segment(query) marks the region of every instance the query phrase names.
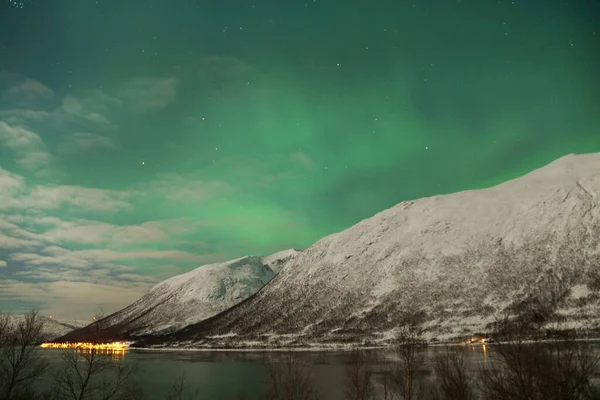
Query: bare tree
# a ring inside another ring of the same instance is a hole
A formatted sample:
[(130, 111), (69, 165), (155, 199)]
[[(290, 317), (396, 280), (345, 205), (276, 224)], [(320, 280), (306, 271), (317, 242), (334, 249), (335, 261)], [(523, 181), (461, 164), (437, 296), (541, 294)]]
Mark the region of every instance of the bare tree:
[(93, 316), (92, 319), (94, 321), (98, 321), (102, 320), (105, 316), (105, 312), (103, 307), (99, 305), (98, 310)]
[(414, 400), (423, 395), (423, 390), (415, 384), (415, 374), (426, 365), (427, 360), (423, 350), (427, 343), (422, 339), (423, 329), (420, 314), (416, 313), (412, 313), (405, 318), (403, 324), (399, 330), (397, 338), (396, 354), (399, 362), (394, 364), (391, 371), (393, 382), (395, 386), (396, 397), (405, 400)]
[(284, 365), (272, 363), (267, 364), (268, 376), (268, 387), (267, 392), (263, 398), (265, 400), (317, 400), (318, 396), (316, 391), (313, 386), (310, 375), (305, 365), (301, 364), (291, 352), (287, 357)]
[(9, 321), (9, 316), (6, 314), (1, 314), (0, 312), (0, 345), (2, 345), (6, 343), (7, 342), (10, 328)]
[(76, 400), (99, 399), (105, 400), (120, 399), (129, 399), (132, 390), (131, 381), (134, 371), (132, 366), (113, 360), (111, 352), (102, 352), (94, 348), (87, 350), (73, 348), (65, 350), (62, 354), (63, 366), (54, 376), (55, 384), (55, 397), (62, 399)]
[(351, 355), (351, 363), (346, 369), (343, 384), (345, 398), (348, 400), (369, 400), (373, 398), (374, 392), (374, 387), (372, 379), (372, 373), (368, 370), (368, 366), (364, 354), (358, 349), (353, 349)]
[(436, 396), (441, 399), (448, 400), (474, 400), (475, 396), (464, 358), (461, 352), (456, 349), (451, 349), (447, 347), (443, 353), (435, 357), (434, 362), (434, 369), (436, 376)]
[(382, 400), (388, 400), (392, 399), (393, 393), (390, 386), (390, 376), (389, 371), (384, 371), (382, 375), (382, 390), (381, 397), (382, 395)]
[(578, 400), (589, 399), (596, 390), (591, 380), (596, 373), (599, 360), (587, 342), (577, 341), (574, 336), (566, 336), (549, 341), (543, 341), (528, 335), (529, 341), (524, 340), (519, 325), (511, 324), (500, 330), (501, 343), (493, 348), (494, 362), (489, 367), (480, 369), (481, 383), (481, 390), (485, 398), (491, 400)]
[(49, 365), (42, 357), (37, 348), (41, 341), (43, 322), (39, 317), (37, 311), (32, 310), (20, 321), (15, 325), (11, 324), (8, 315), (0, 317), (0, 395), (2, 399), (25, 398), (32, 396), (32, 383), (43, 375)]
[(186, 385), (185, 370), (184, 370), (171, 387), (171, 389), (167, 397), (167, 400), (182, 400), (187, 399), (192, 400), (198, 397), (199, 391), (197, 388), (193, 393), (186, 396)]

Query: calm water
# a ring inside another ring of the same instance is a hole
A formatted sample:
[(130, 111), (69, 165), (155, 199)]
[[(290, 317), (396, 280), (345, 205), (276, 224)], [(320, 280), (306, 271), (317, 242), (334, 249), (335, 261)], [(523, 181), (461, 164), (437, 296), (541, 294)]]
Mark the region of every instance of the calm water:
[[(184, 374), (187, 388), (194, 399), (209, 400), (229, 400), (239, 392), (244, 392), (254, 399), (266, 389), (267, 374), (264, 365), (267, 362), (285, 363), (286, 354), (281, 352), (263, 352), (153, 351), (131, 350), (116, 356), (120, 362), (134, 363), (139, 371), (136, 376), (136, 380), (143, 389), (146, 396), (152, 400), (165, 399), (175, 381)], [(295, 360), (307, 365), (312, 375), (314, 384), (321, 398), (335, 400), (341, 398), (341, 383), (344, 378), (345, 368), (349, 365), (351, 358), (349, 352), (294, 352)], [(487, 346), (486, 353), (481, 346), (461, 346), (460, 350), (464, 352), (468, 367), (475, 373), (481, 363), (489, 362), (489, 355), (493, 350), (493, 346)], [(388, 350), (375, 350), (364, 352), (370, 369), (376, 370), (393, 361), (394, 355)], [(53, 369), (60, 368), (60, 350), (43, 349), (44, 356), (50, 361)], [(440, 352), (445, 351), (443, 347), (431, 347), (424, 351), (431, 357)]]

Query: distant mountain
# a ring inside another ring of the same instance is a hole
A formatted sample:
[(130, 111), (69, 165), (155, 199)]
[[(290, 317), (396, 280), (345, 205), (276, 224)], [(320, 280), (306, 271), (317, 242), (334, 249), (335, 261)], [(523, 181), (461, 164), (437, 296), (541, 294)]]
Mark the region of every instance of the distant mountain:
[(450, 338), (489, 330), (492, 323), (505, 315), (533, 318), (542, 322), (559, 315), (571, 326), (597, 327), (600, 319), (600, 158), (599, 154), (569, 155), (524, 176), (484, 190), (473, 190), (403, 202), (339, 233), (323, 238), (288, 262), (283, 270), (255, 296), (220, 314), (172, 334), (140, 341), (141, 346), (212, 347), (307, 346), (318, 344), (356, 342), (384, 343), (395, 336), (398, 328), (409, 318), (423, 321), (427, 338), (432, 340)]
[(121, 310), (106, 317), (83, 329), (75, 331), (59, 339), (63, 341), (124, 339), (145, 335), (153, 335), (177, 331), (189, 325), (213, 316), (237, 304), (257, 292), (272, 279), (283, 264), (298, 254), (297, 250), (286, 250), (269, 256), (261, 257), (251, 256), (220, 263), (205, 265), (184, 274), (173, 277), (157, 284), (139, 300)]
[[(38, 315), (38, 318), (43, 322), (42, 337), (42, 341), (51, 341), (72, 331), (83, 327), (89, 324), (92, 321), (71, 320), (63, 321)], [(25, 319), (25, 314), (7, 314), (9, 317), (9, 325), (15, 326)]]

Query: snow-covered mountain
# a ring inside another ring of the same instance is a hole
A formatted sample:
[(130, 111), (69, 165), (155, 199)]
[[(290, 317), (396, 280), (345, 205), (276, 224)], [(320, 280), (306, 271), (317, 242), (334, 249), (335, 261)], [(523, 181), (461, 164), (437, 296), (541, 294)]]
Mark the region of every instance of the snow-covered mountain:
[[(37, 316), (43, 323), (41, 339), (44, 341), (50, 341), (67, 334), (72, 331), (83, 327), (89, 324), (91, 321), (72, 320), (64, 321), (39, 315)], [(9, 325), (14, 327), (24, 320), (26, 314), (6, 314), (9, 318)]]
[(60, 340), (73, 340), (90, 339), (91, 335), (109, 339), (159, 334), (178, 330), (184, 327), (215, 315), (235, 305), (256, 293), (273, 278), (283, 264), (298, 254), (297, 250), (286, 250), (269, 256), (261, 257), (251, 256), (214, 264), (205, 265), (183, 274), (168, 279), (157, 284), (139, 300), (119, 311), (81, 330), (75, 331)]
[(490, 324), (507, 313), (514, 315), (528, 313), (539, 318), (555, 313), (564, 315), (570, 325), (598, 325), (600, 318), (600, 153), (581, 155), (569, 155), (524, 176), (487, 189), (467, 191), (403, 202), (339, 233), (323, 238), (288, 262), (283, 270), (257, 294), (232, 309), (173, 334), (140, 342), (145, 345), (192, 347), (219, 346), (282, 346), (353, 342), (383, 342), (393, 337), (406, 318), (421, 318), (425, 323), (427, 337), (434, 340), (488, 331)]

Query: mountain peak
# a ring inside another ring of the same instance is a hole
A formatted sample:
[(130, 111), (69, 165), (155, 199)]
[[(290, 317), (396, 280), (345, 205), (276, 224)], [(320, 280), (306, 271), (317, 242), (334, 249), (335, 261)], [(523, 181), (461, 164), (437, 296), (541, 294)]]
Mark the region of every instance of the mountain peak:
[(265, 346), (295, 346), (316, 343), (359, 341), (384, 342), (392, 336), (405, 316), (416, 310), (425, 316), (428, 338), (436, 339), (468, 335), (489, 329), (494, 320), (505, 313), (517, 314), (528, 307), (541, 307), (549, 314), (561, 313), (572, 325), (584, 320), (600, 324), (600, 214), (596, 193), (600, 193), (600, 154), (567, 155), (522, 177), (486, 189), (473, 190), (403, 202), (336, 234), (323, 238), (288, 262), (280, 274), (257, 294), (228, 311), (156, 341), (167, 345), (183, 341), (192, 347), (231, 346), (246, 346), (250, 343), (261, 343)]
[(256, 293), (274, 277), (278, 268), (297, 254), (295, 250), (288, 250), (263, 257), (247, 256), (227, 261), (204, 265), (188, 272), (170, 278), (155, 285), (141, 298), (132, 304), (106, 317), (89, 327), (73, 332), (60, 340), (74, 340), (78, 338), (90, 339), (91, 334), (104, 340), (118, 339), (176, 331), (184, 327), (215, 315), (235, 305)]

